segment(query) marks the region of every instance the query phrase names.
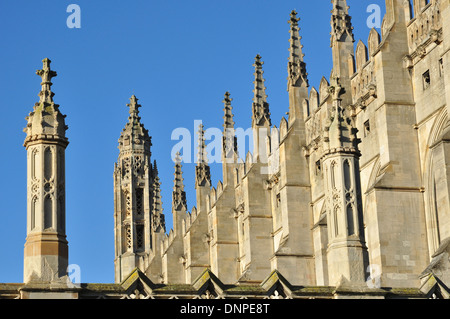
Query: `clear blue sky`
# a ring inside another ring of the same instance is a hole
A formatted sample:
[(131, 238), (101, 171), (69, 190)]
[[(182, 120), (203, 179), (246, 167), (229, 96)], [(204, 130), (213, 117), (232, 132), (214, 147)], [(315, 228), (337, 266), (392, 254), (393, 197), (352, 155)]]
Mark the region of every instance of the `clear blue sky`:
[[(285, 0), (281, 1), (253, 0), (132, 0), (128, 1), (78, 0), (0, 0), (1, 73), (0, 78), (1, 113), (0, 168), (0, 240), (1, 244), (0, 282), (23, 282), (23, 250), (26, 234), (26, 151), (23, 146), (25, 118), (38, 100), (41, 79), (34, 72), (42, 67), (42, 58), (49, 57), (58, 75), (53, 81), (54, 100), (67, 116), (69, 145), (66, 153), (67, 233), (69, 244), (69, 262), (81, 266), (81, 282), (114, 282), (113, 167), (118, 155), (117, 141), (128, 117), (127, 103), (133, 93), (140, 99), (142, 121), (153, 137), (152, 155), (157, 160), (162, 184), (162, 192), (168, 230), (172, 227), (171, 194), (173, 183), (173, 164), (170, 151), (177, 142), (171, 140), (172, 131), (179, 127), (188, 128), (194, 135), (194, 120), (202, 120), (205, 127), (223, 127), (223, 93), (231, 91), (236, 125), (245, 129), (251, 125), (251, 112), (254, 56), (259, 53), (263, 60), (268, 98), (273, 124), (278, 126), (288, 107), (288, 98), (286, 90), (289, 26), (287, 22), (292, 9), (298, 10), (310, 85), (318, 88), (322, 76), (329, 77), (331, 69), (330, 32), (330, 1)], [(348, 0), (357, 42), (361, 38), (366, 44), (369, 31), (366, 22), (369, 15), (366, 11), (369, 4), (380, 4), (384, 16), (384, 0)], [(194, 165), (184, 165), (184, 173), (189, 209), (195, 204)], [(81, 7), (81, 29), (70, 29), (66, 26), (67, 6), (73, 2)], [(222, 177), (221, 166), (215, 163), (212, 168), (213, 186)]]

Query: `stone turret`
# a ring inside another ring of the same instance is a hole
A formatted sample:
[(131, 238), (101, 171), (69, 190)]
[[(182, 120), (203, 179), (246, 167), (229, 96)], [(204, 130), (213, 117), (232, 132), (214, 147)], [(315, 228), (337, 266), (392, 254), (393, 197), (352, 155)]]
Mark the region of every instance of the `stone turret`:
[(68, 128), (65, 123), (65, 116), (60, 112), (59, 107), (53, 100), (54, 94), (51, 89), (52, 85), (51, 79), (58, 75), (50, 67), (51, 61), (47, 58), (43, 60), (43, 68), (35, 73), (42, 78), (40, 95), (40, 100), (35, 105), (33, 110), (26, 119), (28, 123), (24, 130), (27, 134), (24, 145), (27, 151), (27, 235), (24, 254), (24, 282), (37, 281), (54, 281), (67, 274), (68, 260), (68, 243), (66, 239), (65, 192), (65, 150), (69, 143), (65, 133)]
[(119, 158), (115, 166), (114, 177), (115, 209), (114, 219), (115, 223), (115, 282), (120, 282), (125, 278), (136, 268), (145, 271), (152, 256), (151, 229), (152, 186), (151, 147), (151, 138), (140, 120), (138, 99), (134, 95), (130, 98), (128, 122), (123, 130), (119, 139)]
[(367, 248), (365, 244), (362, 207), (360, 173), (359, 162), (360, 153), (358, 149), (359, 141), (356, 136), (356, 131), (348, 114), (348, 109), (343, 106), (341, 96), (345, 93), (338, 78), (333, 78), (330, 88), (333, 104), (328, 124), (324, 127), (323, 140), (324, 144), (323, 149), (324, 181), (327, 210), (328, 232), (328, 253), (329, 279), (332, 286), (343, 280), (355, 285), (365, 285), (366, 277), (365, 272), (368, 265)]

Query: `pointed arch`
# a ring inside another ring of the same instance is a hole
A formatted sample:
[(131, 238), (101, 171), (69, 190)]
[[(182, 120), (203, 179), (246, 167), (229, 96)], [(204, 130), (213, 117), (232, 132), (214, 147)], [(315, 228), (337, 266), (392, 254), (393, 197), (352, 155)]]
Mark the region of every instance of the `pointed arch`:
[(310, 109), (312, 113), (316, 111), (319, 107), (320, 100), (319, 97), (319, 93), (313, 86), (310, 92), (309, 99)]
[(357, 45), (356, 50), (356, 68), (357, 72), (361, 71), (365, 64), (368, 60), (367, 55), (367, 48), (365, 44), (360, 40)]
[(278, 129), (272, 131), (272, 138), (274, 142), (272, 143), (278, 143), (272, 145), (279, 145), (280, 141), (281, 140), (287, 135), (288, 129), (288, 122), (285, 117), (282, 117), (281, 121), (280, 122), (280, 127), (279, 131)]
[(37, 196), (34, 196), (31, 202), (31, 204), (30, 227), (32, 232), (36, 227), (37, 212), (39, 211), (39, 206), (38, 208), (39, 202), (39, 200)]
[(50, 229), (53, 228), (53, 199), (51, 195), (47, 195), (44, 200), (44, 230)]
[(368, 41), (369, 58), (370, 57), (372, 57), (378, 49), (379, 45), (380, 45), (381, 39), (380, 35), (376, 29), (374, 28), (372, 28), (369, 34)]
[(328, 98), (329, 94), (328, 90), (330, 85), (329, 84), (328, 80), (324, 77), (322, 77), (319, 88), (320, 101), (320, 105), (321, 104)]
[(348, 236), (356, 235), (355, 234), (355, 228), (354, 211), (354, 207), (352, 204), (348, 204), (346, 210), (347, 224), (347, 228)]
[(439, 224), (440, 211), (438, 203), (438, 192), (441, 191), (437, 185), (436, 176), (439, 164), (436, 161), (436, 153), (434, 150), (438, 143), (444, 138), (444, 134), (449, 131), (450, 127), (446, 108), (445, 107), (437, 114), (429, 135), (428, 143), (428, 147), (426, 151), (423, 175), (424, 187), (425, 217), (428, 245), (430, 257), (439, 248), (441, 239), (441, 232)]

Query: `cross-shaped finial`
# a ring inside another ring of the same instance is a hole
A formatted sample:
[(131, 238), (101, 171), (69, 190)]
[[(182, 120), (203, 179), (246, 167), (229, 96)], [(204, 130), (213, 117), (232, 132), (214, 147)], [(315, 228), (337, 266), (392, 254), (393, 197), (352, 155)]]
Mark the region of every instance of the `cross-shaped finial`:
[(126, 105), (130, 108), (130, 109), (129, 113), (133, 115), (138, 115), (139, 113), (139, 109), (141, 106), (142, 105), (138, 104), (138, 100), (135, 95), (132, 95), (131, 99), (130, 97), (130, 103)]
[(43, 68), (40, 70), (36, 70), (36, 74), (40, 76), (42, 80), (41, 83), (41, 90), (39, 94), (40, 98), (40, 102), (46, 102), (50, 103), (52, 102), (52, 98), (54, 95), (51, 91), (52, 81), (51, 83), (52, 78), (57, 76), (56, 72), (51, 70), (50, 68), (51, 60), (47, 58), (46, 58), (42, 61), (43, 63)]

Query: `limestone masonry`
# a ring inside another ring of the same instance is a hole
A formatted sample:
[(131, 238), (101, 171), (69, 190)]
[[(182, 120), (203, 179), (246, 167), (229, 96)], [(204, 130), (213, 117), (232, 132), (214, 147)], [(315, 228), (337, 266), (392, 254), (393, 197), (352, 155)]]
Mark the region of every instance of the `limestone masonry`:
[(203, 135), (204, 127), (199, 127), (199, 153), (195, 171), (196, 207), (188, 210), (183, 182), (182, 159), (179, 153), (175, 160), (172, 206), (173, 230), (166, 230), (157, 165), (151, 158), (151, 138), (140, 119), (138, 98), (132, 96), (129, 103), (129, 118), (120, 136), (118, 159), (114, 169), (115, 283), (73, 285), (67, 279), (68, 251), (65, 229), (65, 150), (68, 145), (64, 116), (53, 101), (52, 80), (56, 75), (46, 58), (38, 75), (42, 78), (40, 100), (27, 118), (25, 146), (28, 160), (27, 235), (24, 254), (24, 284), (0, 284), (0, 297), (10, 298), (364, 298), (450, 298), (450, 0), (386, 0), (386, 12), (380, 34), (373, 28), (366, 43), (356, 42), (346, 0), (332, 0), (331, 45), (333, 64), (330, 79), (323, 77), (318, 89), (309, 86), (306, 62), (302, 53), (299, 19), (293, 10), (289, 19), (290, 43), (287, 86), (289, 101), (288, 115), (275, 127), (272, 121), (264, 81), (262, 56), (256, 55), (252, 125), (254, 148), (250, 154), (239, 154), (234, 125), (231, 93), (225, 93), (222, 158), (223, 180), (213, 188)]

